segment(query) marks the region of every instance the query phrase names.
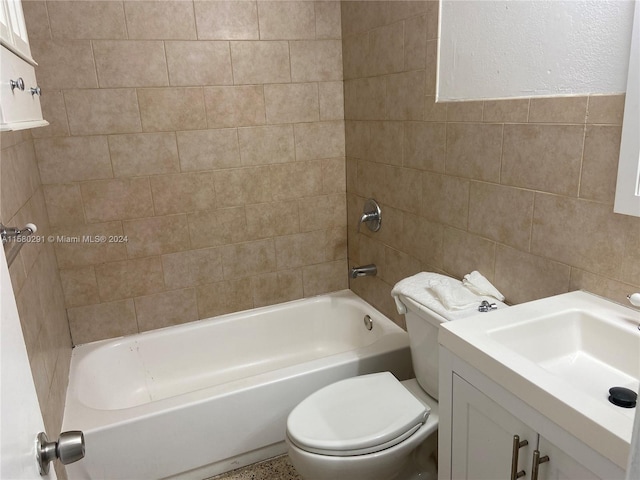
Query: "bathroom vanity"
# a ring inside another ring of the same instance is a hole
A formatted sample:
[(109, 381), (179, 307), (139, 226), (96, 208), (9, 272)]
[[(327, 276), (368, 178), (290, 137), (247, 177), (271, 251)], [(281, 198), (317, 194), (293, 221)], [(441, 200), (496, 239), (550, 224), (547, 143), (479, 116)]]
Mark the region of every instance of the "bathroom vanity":
[(640, 347), (639, 312), (584, 292), (573, 292), (446, 324), (440, 328), (440, 388), (439, 479), (490, 479), (501, 478), (533, 480), (558, 478), (579, 479), (624, 479), (635, 410), (614, 405), (608, 399), (610, 387), (621, 386), (637, 392), (640, 375)]

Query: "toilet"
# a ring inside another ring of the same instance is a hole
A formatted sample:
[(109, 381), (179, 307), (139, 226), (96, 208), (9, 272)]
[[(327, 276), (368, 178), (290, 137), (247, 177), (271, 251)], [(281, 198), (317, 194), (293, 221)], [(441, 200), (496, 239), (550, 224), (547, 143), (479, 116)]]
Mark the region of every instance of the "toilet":
[[(343, 380), (327, 386), (313, 393), (294, 408), (288, 417), (286, 437), (289, 457), (299, 474), (306, 480), (434, 480), (438, 477), (436, 464), (438, 416), (438, 330), (440, 323), (479, 313), (476, 307), (450, 315), (443, 311), (439, 313), (403, 295), (397, 295), (406, 308), (405, 317), (409, 336), (412, 360), (416, 378), (400, 382), (389, 372), (364, 375)], [(507, 305), (493, 300), (499, 308)]]

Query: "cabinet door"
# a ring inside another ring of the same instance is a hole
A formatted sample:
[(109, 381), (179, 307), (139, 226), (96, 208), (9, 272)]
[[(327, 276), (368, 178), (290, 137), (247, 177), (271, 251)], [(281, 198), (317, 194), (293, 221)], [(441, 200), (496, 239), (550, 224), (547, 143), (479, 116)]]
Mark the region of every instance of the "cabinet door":
[(523, 480), (529, 479), (531, 460), (537, 441), (537, 434), (514, 416), (460, 377), (453, 374), (451, 463), (453, 479), (485, 480), (510, 479), (514, 449), (514, 435), (518, 435), (521, 442), (528, 441), (527, 445), (517, 449), (517, 471), (524, 471)]
[(600, 480), (598, 476), (586, 468), (572, 457), (559, 448), (542, 436), (539, 436), (539, 449), (541, 457), (548, 456), (549, 460), (539, 465), (538, 480), (555, 480), (568, 479), (591, 480)]
[[(30, 48), (28, 40), (27, 31), (22, 6), (21, 0), (0, 0), (4, 5), (5, 13), (3, 17), (3, 22), (8, 20), (8, 27), (10, 31), (11, 40), (8, 46), (26, 60), (32, 63)], [(2, 38), (7, 40), (3, 32)]]

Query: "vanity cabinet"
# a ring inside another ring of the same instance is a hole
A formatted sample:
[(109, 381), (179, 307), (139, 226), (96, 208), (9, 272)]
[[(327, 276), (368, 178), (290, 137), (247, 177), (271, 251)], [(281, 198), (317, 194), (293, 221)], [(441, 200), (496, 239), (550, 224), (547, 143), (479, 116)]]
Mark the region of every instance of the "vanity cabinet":
[(24, 17), (20, 0), (0, 0), (0, 130), (18, 130), (48, 125), (43, 118), (40, 100), (41, 91), (37, 83), (35, 72), (36, 63), (31, 56)]
[[(440, 351), (440, 378), (439, 475), (439, 480), (487, 480), (504, 479), (539, 480), (572, 479), (579, 480), (624, 479), (625, 473), (623, 469), (547, 419), (521, 399), (512, 394), (441, 346)], [(534, 466), (534, 457), (536, 450), (540, 459), (537, 475)]]

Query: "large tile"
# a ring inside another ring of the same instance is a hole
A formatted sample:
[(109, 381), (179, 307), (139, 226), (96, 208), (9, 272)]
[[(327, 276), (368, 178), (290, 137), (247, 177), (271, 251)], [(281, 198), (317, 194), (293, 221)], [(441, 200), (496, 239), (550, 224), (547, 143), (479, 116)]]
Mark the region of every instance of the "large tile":
[(448, 123), (446, 129), (446, 162), (445, 167), (446, 173), (463, 177), (481, 180), (498, 182), (500, 178), (502, 143), (502, 125), (498, 125), (467, 123)]
[(229, 85), (233, 84), (231, 65), (230, 48), (228, 42), (211, 42), (174, 41), (165, 43), (170, 85), (176, 86), (221, 85)]
[(258, 167), (254, 168), (246, 168), (223, 170), (215, 171), (214, 178), (218, 207), (224, 207), (243, 206), (248, 204), (265, 203), (272, 199), (271, 181), (269, 171), (269, 167)]
[(94, 39), (126, 39), (127, 35), (123, 2), (109, 1), (53, 1), (46, 4), (53, 38)]
[(255, 307), (267, 306), (303, 298), (303, 292), (302, 271), (298, 269), (263, 274), (252, 277), (252, 284), (253, 302)]
[(425, 68), (426, 64), (427, 34), (426, 27), (426, 16), (418, 16), (406, 20), (404, 23), (404, 70), (412, 70)]
[(129, 87), (145, 87), (168, 86), (167, 66), (164, 42), (160, 41), (108, 41), (104, 40), (92, 42), (99, 84), (101, 88)]
[(22, 3), (22, 6), (26, 23), (28, 37), (32, 43), (36, 39), (51, 39), (51, 32), (46, 4), (45, 0), (33, 0)]
[(423, 214), (427, 219), (456, 227), (462, 229), (466, 229), (470, 218), (469, 208), (470, 202), (470, 189), (469, 180), (443, 175), (424, 172), (422, 175), (423, 188), (422, 207)]
[(504, 132), (503, 153), (501, 183), (548, 192), (572, 196), (577, 196), (578, 190), (581, 158), (583, 148), (584, 126), (574, 125), (504, 125)]
[(315, 38), (315, 12), (313, 2), (305, 1), (258, 1), (258, 12), (260, 32), (260, 38), (264, 40), (309, 39)]
[(530, 103), (529, 116), (528, 121), (532, 123), (549, 123), (576, 124), (585, 123), (588, 97), (582, 97), (532, 98)]
[(637, 285), (632, 285), (612, 279), (610, 277), (598, 275), (593, 273), (575, 268), (571, 268), (571, 281), (570, 290), (584, 290), (610, 299), (623, 305), (629, 305), (627, 297), (630, 291), (637, 291)]
[(368, 162), (359, 162), (358, 169), (358, 189), (369, 197), (375, 198), (379, 201), (407, 212), (417, 213), (421, 212), (422, 184), (422, 178), (416, 171), (412, 169)]
[(413, 71), (395, 74), (387, 76), (386, 104), (387, 118), (393, 120), (422, 120), (424, 115), (425, 77), (425, 72), (421, 70)]
[(72, 269), (60, 269), (60, 277), (65, 299), (65, 305), (69, 308), (73, 307), (100, 303), (100, 301), (94, 267), (83, 267)]
[(333, 120), (344, 120), (344, 100), (343, 81), (338, 81), (336, 82), (322, 82), (318, 84), (319, 96), (320, 121)]
[(386, 25), (371, 31), (369, 34), (369, 44), (370, 48), (369, 57), (369, 73), (372, 75), (381, 75), (395, 73), (402, 71), (404, 67), (404, 26), (403, 22), (397, 22), (393, 24)]
[(197, 287), (196, 291), (199, 317), (203, 319), (220, 315), (250, 309), (254, 307), (253, 303), (250, 278), (239, 279), (219, 282), (214, 283)]
[(192, 250), (164, 255), (161, 257), (165, 284), (167, 288), (173, 289), (207, 284), (215, 282), (224, 280), (220, 250), (217, 248), (205, 248), (207, 249)]
[(234, 82), (236, 84), (256, 84), (289, 82), (291, 78), (290, 67), (289, 46), (287, 41), (267, 41), (261, 42), (231, 41), (231, 48)]
[(311, 40), (307, 41), (290, 41), (291, 68), (291, 81), (296, 82), (335, 81), (342, 80), (342, 45), (340, 40)]
[(103, 136), (87, 136), (85, 137), (64, 137), (35, 140), (34, 144), (42, 183), (48, 184), (111, 178), (113, 174), (109, 153), (107, 137)]
[(204, 88), (205, 102), (209, 128), (232, 127), (260, 125), (264, 124), (266, 118), (263, 85), (249, 85), (248, 86), (212, 87)]
[(246, 208), (247, 230), (249, 238), (254, 239), (266, 238), (275, 236), (299, 233), (300, 229), (300, 220), (298, 204), (296, 200), (287, 200), (287, 201), (267, 203), (256, 205)]
[(216, 129), (212, 130), (188, 131), (178, 132), (177, 137), (180, 160), (180, 167), (183, 172), (192, 171), (213, 170), (240, 166), (240, 158), (237, 133), (236, 129)]
[(158, 293), (165, 290), (160, 257), (148, 257), (139, 259), (134, 259), (118, 262), (101, 264), (95, 267), (98, 288), (102, 301), (110, 301)]
[(207, 211), (198, 212), (188, 215), (189, 229), (192, 246), (195, 249), (222, 245), (247, 241), (248, 237), (247, 232), (247, 222), (244, 207), (233, 207)]
[(322, 167), (323, 193), (327, 194), (334, 193), (346, 193), (346, 172), (345, 157), (338, 157), (340, 158), (326, 159), (322, 161)]
[(148, 178), (144, 177), (107, 180), (102, 180), (83, 183), (81, 189), (87, 222), (92, 223), (153, 216), (153, 205)]
[(206, 128), (207, 122), (202, 88), (186, 88), (179, 88), (138, 89), (138, 95), (142, 125), (145, 132), (183, 130), (194, 130)]
[(446, 128), (445, 123), (408, 122), (404, 124), (404, 136), (403, 165), (407, 167), (436, 172), (444, 172), (445, 166)]
[(275, 249), (277, 265), (277, 270), (294, 268), (321, 263), (326, 261), (325, 244), (325, 236), (323, 232), (318, 231), (310, 232), (278, 237), (275, 238)]
[[(410, 118), (398, 118), (400, 115), (391, 116), (387, 114), (387, 77), (369, 77), (355, 80), (351, 82), (345, 82), (345, 119), (354, 120), (374, 120), (385, 119), (406, 120)], [(394, 91), (394, 97), (393, 101), (398, 101), (398, 97), (403, 95), (400, 91), (402, 82), (396, 80)], [(401, 106), (394, 106), (396, 112)], [(416, 95), (415, 102), (419, 95)]]
[(224, 278), (228, 280), (238, 278), (247, 277), (258, 274), (272, 272), (276, 270), (276, 253), (273, 239), (266, 239), (257, 241), (226, 246), (220, 248), (221, 257), (223, 266)]
[[(466, 101), (462, 102), (456, 102), (446, 103), (447, 111), (446, 116), (448, 122), (480, 122), (483, 117), (484, 102), (480, 101)], [(428, 94), (434, 94), (435, 92), (428, 92)], [(429, 46), (432, 44), (430, 41)]]
[(345, 156), (344, 124), (340, 120), (336, 122), (301, 123), (294, 126), (296, 160), (300, 161)]
[(346, 207), (346, 199), (344, 194), (335, 194), (316, 197), (311, 197), (299, 200), (300, 226), (302, 232), (334, 228), (344, 226), (347, 214)]
[(403, 141), (405, 122), (389, 121), (383, 121), (379, 122), (370, 122), (370, 140), (369, 149), (367, 153), (370, 160), (376, 162), (401, 166), (403, 162)]
[(98, 86), (97, 77), (91, 42), (87, 40), (57, 40), (43, 39), (31, 43), (32, 55), (37, 59), (38, 63), (36, 71), (37, 79), (45, 94), (50, 90), (76, 88), (94, 88)]
[(84, 212), (79, 184), (60, 184), (44, 185), (43, 189), (49, 220), (51, 225), (71, 225), (84, 223)]
[(134, 300), (139, 331), (142, 332), (198, 320), (198, 313), (195, 289), (190, 289), (178, 290), (160, 293), (152, 295), (134, 298)]
[(286, 84), (264, 85), (264, 91), (267, 123), (275, 124), (286, 123), (311, 122), (319, 120), (319, 106), (318, 87), (316, 83), (301, 83), (297, 84)]
[(193, 3), (181, 0), (155, 1), (125, 1), (124, 4), (128, 36), (131, 39), (188, 39), (192, 40), (196, 38), (195, 20)]
[(344, 79), (353, 79), (363, 77), (368, 75), (370, 66), (369, 59), (370, 52), (369, 43), (369, 33), (364, 34), (349, 36), (342, 39), (342, 43), (343, 69)]
[(442, 265), (445, 271), (450, 275), (460, 279), (470, 272), (476, 270), (480, 272), (491, 281), (494, 277), (495, 254), (496, 246), (494, 242), (473, 234), (453, 228), (445, 227), (444, 234), (443, 260)]
[(141, 132), (142, 128), (138, 100), (135, 89), (117, 89), (67, 90), (64, 95), (68, 115), (70, 132), (75, 135), (113, 134)]
[(124, 234), (127, 238), (126, 246), (128, 258), (143, 257), (165, 254), (190, 249), (190, 240), (186, 214), (159, 216), (126, 221), (123, 222)]
[(483, 118), (483, 122), (489, 122), (520, 123), (526, 123), (529, 115), (529, 99), (516, 99), (512, 100), (504, 100), (484, 101)]
[(420, 260), (436, 267), (441, 267), (443, 260), (443, 226), (438, 223), (429, 221), (422, 217), (416, 215), (404, 214), (404, 220), (402, 228), (402, 237), (401, 242), (402, 246), (401, 250)]
[(322, 194), (322, 161), (307, 161), (301, 162), (279, 164), (270, 166), (269, 171), (271, 178), (271, 191), (274, 200), (283, 200)]
[(178, 172), (180, 168), (176, 138), (174, 133), (145, 133), (142, 134), (112, 135), (108, 137), (109, 148), (115, 177), (123, 177), (164, 174)]
[(40, 98), (43, 116), (49, 123), (50, 125), (30, 130), (33, 138), (44, 138), (60, 136), (70, 136), (66, 107), (64, 103), (64, 97), (62, 91), (47, 91), (47, 94)]
[(341, 38), (341, 17), (340, 6), (341, 2), (331, 1), (314, 1), (316, 23), (315, 27), (316, 33), (316, 38), (321, 39), (337, 39)]
[(418, 259), (398, 250), (389, 247), (385, 247), (384, 262), (384, 275), (383, 280), (390, 285), (394, 285), (401, 280), (418, 273), (421, 271), (421, 264)]
[(242, 0), (238, 1), (222, 1), (194, 0), (196, 21), (199, 39), (242, 40), (255, 40), (259, 38), (258, 17), (257, 3), (253, 1)]
[(307, 266), (303, 268), (303, 287), (305, 297), (317, 295), (342, 290), (348, 288), (348, 270), (346, 260), (339, 260), (333, 262)]
[(589, 97), (588, 104), (588, 108), (587, 123), (596, 124), (607, 124), (622, 125), (624, 111), (625, 95), (594, 95)]
[[(58, 266), (62, 269), (93, 265), (108, 262), (123, 260), (127, 258), (126, 247), (125, 243), (102, 241), (91, 242), (87, 241), (69, 242), (56, 241), (54, 245)], [(100, 224), (64, 226), (52, 228), (51, 233), (54, 237), (75, 238), (82, 240), (86, 238), (96, 239), (102, 237), (107, 239), (110, 237), (121, 238), (123, 234), (122, 225), (119, 221)]]
[(615, 126), (602, 126), (588, 125), (586, 129), (580, 185), (580, 197), (610, 203), (614, 201), (617, 176), (617, 168), (620, 152), (621, 127)]
[(132, 299), (77, 307), (68, 309), (69, 325), (74, 346), (100, 340), (138, 333), (134, 303)]
[(282, 163), (295, 161), (294, 130), (291, 125), (274, 125), (272, 126), (266, 126), (239, 128), (238, 135), (240, 150), (240, 157), (243, 165), (260, 165), (276, 163)]

